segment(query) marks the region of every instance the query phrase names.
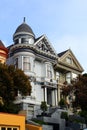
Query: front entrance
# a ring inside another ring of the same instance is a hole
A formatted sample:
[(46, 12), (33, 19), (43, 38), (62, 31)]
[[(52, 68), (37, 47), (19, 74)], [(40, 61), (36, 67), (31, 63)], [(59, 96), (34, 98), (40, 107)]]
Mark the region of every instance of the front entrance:
[(47, 104), (51, 106), (52, 106), (52, 89), (48, 88), (47, 89)]

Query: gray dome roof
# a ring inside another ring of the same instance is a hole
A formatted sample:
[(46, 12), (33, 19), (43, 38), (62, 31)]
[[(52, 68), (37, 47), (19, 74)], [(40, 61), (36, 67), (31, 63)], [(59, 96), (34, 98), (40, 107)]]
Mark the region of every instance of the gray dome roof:
[(15, 35), (19, 33), (24, 33), (22, 32), (28, 33), (34, 36), (35, 36), (30, 26), (28, 25), (24, 22), (25, 23), (23, 23), (20, 25), (19, 25), (14, 34)]

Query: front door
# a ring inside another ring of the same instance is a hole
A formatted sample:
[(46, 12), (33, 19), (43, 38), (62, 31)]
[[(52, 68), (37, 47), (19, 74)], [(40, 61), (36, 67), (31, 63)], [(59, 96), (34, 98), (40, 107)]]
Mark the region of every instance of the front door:
[(48, 88), (47, 89), (47, 104), (51, 106), (52, 106), (52, 90)]

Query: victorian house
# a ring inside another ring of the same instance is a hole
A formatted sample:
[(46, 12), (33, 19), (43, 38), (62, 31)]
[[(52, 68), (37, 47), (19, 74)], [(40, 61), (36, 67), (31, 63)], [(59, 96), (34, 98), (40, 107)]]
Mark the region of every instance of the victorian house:
[(72, 49), (68, 49), (68, 50), (62, 52), (58, 54), (58, 62), (55, 68), (56, 68), (57, 72), (58, 87), (58, 101), (60, 101), (61, 97), (62, 86), (63, 88), (66, 81), (67, 85), (71, 84), (72, 80), (73, 81), (75, 82), (77, 78), (81, 73), (82, 75), (83, 70), (84, 71), (78, 60), (76, 58), (74, 54), (71, 50)]
[(68, 80), (69, 84), (72, 78), (76, 78), (77, 76), (78, 75), (82, 73), (83, 69), (80, 64), (77, 60), (73, 53), (70, 49), (65, 51), (58, 54), (56, 52), (52, 45), (48, 39), (46, 35), (43, 35), (37, 38), (36, 38), (34, 33), (30, 26), (26, 24), (25, 19), (24, 19), (23, 23), (17, 27), (17, 28), (13, 36), (13, 44), (8, 47), (9, 51), (8, 57), (7, 60), (7, 64), (12, 64), (19, 68), (23, 70), (26, 75), (29, 76), (29, 79), (31, 83), (32, 89), (31, 95), (25, 97), (20, 95), (20, 92), (18, 92), (18, 97), (15, 103), (20, 104), (22, 104), (23, 108), (23, 110), (26, 110), (32, 113), (33, 111), (38, 109), (42, 101), (46, 101), (48, 106), (57, 106), (58, 104), (58, 100), (59, 102), (61, 97), (60, 92), (61, 88), (64, 82)]
[[(57, 59), (58, 57), (54, 49), (48, 39), (45, 35), (39, 36), (41, 37), (36, 38), (30, 26), (25, 23), (25, 19), (22, 24), (18, 26), (13, 36), (13, 42), (15, 43), (8, 47), (9, 51), (7, 62), (7, 64), (12, 64), (19, 68), (23, 70), (28, 77), (29, 75), (29, 79), (31, 83), (32, 89), (31, 96), (22, 97), (22, 98), (19, 96), (17, 100), (16, 99), (16, 103), (21, 104), (23, 104), (23, 108), (24, 110), (28, 109), (27, 110), (31, 108), (31, 109), (40, 106), (40, 105), (42, 101), (46, 101), (49, 106), (57, 106), (58, 102), (57, 93), (57, 88), (56, 71), (54, 70), (54, 66), (57, 62)], [(20, 95), (20, 91), (18, 94), (19, 95)]]

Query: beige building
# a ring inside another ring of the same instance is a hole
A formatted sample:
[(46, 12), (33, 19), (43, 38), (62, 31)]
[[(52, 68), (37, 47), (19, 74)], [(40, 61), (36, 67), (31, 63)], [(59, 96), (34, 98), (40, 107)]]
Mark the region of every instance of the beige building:
[(62, 52), (58, 54), (58, 62), (56, 66), (55, 67), (57, 71), (56, 73), (56, 77), (58, 81), (58, 101), (60, 101), (61, 97), (61, 90), (64, 85), (64, 83), (66, 80), (69, 85), (73, 79), (74, 81), (77, 77), (79, 75), (83, 72), (83, 68), (82, 67), (71, 50), (72, 49), (68, 49), (68, 50)]

